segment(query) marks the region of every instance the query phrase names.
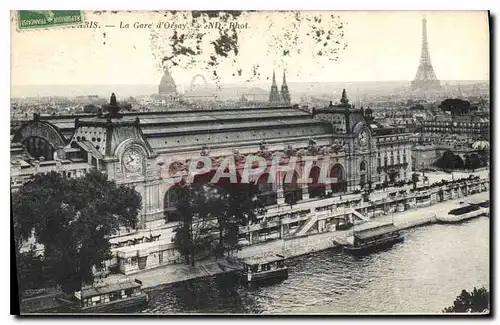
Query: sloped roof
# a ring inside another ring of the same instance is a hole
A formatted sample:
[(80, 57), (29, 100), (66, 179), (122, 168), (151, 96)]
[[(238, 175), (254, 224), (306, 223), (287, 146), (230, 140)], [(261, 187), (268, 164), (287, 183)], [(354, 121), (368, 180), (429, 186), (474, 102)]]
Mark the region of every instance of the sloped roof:
[(386, 233), (397, 232), (399, 229), (392, 224), (388, 224), (384, 225), (359, 231), (358, 231), (353, 235), (356, 237), (360, 239), (365, 239), (378, 236)]
[(103, 157), (103, 156), (93, 145), (90, 141), (86, 140), (84, 141), (76, 141), (76, 143), (80, 146), (87, 152), (92, 153), (92, 155), (98, 159), (102, 159)]
[(101, 287), (88, 287), (83, 289), (82, 292), (82, 298), (90, 297), (119, 291), (124, 290), (140, 287), (140, 284), (136, 282), (130, 281), (126, 281), (128, 282), (116, 283), (111, 283)]
[(275, 255), (268, 255), (270, 256), (255, 257), (244, 259), (243, 262), (248, 265), (254, 265), (265, 264), (282, 260), (284, 260), (284, 258), (283, 256)]

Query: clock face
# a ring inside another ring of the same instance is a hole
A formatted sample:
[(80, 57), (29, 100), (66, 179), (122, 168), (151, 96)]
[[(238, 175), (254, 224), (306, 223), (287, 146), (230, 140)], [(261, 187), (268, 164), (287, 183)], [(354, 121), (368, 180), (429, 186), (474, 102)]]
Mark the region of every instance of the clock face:
[(359, 135), (358, 138), (361, 145), (364, 146), (368, 144), (368, 134), (366, 130), (362, 130)]
[(137, 149), (128, 149), (124, 154), (122, 158), (122, 162), (127, 171), (134, 173), (140, 171), (142, 167), (143, 159), (142, 153)]

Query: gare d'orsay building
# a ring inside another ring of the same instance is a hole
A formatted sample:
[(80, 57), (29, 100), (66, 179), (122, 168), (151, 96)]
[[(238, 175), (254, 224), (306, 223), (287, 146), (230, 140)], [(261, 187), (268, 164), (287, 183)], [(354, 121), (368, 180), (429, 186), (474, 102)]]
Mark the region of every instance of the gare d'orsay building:
[[(274, 107), (227, 109), (208, 111), (180, 111), (121, 113), (116, 98), (112, 95), (107, 111), (101, 114), (74, 116), (36, 116), (16, 131), (11, 140), (11, 185), (14, 190), (36, 173), (45, 173), (54, 170), (70, 177), (77, 177), (95, 167), (117, 183), (133, 187), (141, 194), (143, 205), (139, 218), (139, 228), (158, 233), (157, 242), (132, 238), (134, 234), (123, 234), (112, 240), (121, 271), (125, 273), (170, 262), (174, 259), (171, 244), (172, 230), (178, 217), (175, 213), (176, 188), (164, 179), (169, 175), (187, 176), (189, 160), (200, 156), (209, 157), (215, 169), (225, 157), (234, 156), (237, 161), (251, 155), (264, 157), (270, 165), (273, 155), (278, 154), (284, 157), (298, 156), (291, 183), (284, 184), (284, 172), (279, 172), (272, 183), (268, 182), (268, 169), (255, 179), (261, 192), (260, 198), (266, 202), (269, 213), (285, 206), (293, 210), (289, 203), (305, 207), (319, 200), (348, 194), (386, 181), (389, 172), (393, 181), (411, 178), (411, 150), (408, 133), (383, 127), (373, 121), (371, 109), (357, 109), (350, 105), (344, 90), (340, 104), (314, 109), (310, 112), (294, 107)], [(304, 164), (300, 158), (306, 156), (320, 157), (309, 173), (313, 183), (309, 185), (296, 181), (304, 174)], [(286, 236), (295, 234), (291, 229), (299, 228), (308, 218), (290, 224), (289, 228), (272, 229), (264, 235)], [(328, 157), (327, 176), (337, 180), (330, 184), (316, 184), (320, 173), (321, 160)], [(382, 166), (380, 154), (387, 155), (397, 155), (398, 165), (391, 158), (391, 164)], [(249, 233), (244, 240), (253, 243), (259, 241), (259, 232)], [(210, 180), (211, 171), (204, 175), (198, 175), (198, 180)]]

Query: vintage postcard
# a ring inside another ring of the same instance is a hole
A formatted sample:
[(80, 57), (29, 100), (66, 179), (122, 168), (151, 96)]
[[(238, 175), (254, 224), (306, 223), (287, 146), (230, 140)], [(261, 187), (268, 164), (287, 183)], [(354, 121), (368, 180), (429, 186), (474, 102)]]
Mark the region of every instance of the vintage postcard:
[(15, 293), (21, 314), (305, 314), (351, 315), (374, 314), (490, 314), (490, 52), (488, 11), (46, 11), (11, 11), (10, 185), (11, 189)]

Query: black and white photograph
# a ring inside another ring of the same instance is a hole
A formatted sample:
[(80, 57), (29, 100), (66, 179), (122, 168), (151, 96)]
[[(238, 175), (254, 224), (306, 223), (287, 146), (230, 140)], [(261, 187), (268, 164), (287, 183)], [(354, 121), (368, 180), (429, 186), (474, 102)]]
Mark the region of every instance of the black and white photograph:
[(14, 10), (10, 12), (10, 176), (11, 284), (21, 315), (375, 315), (490, 315), (491, 248), (490, 189), (491, 185), (490, 12), (484, 11), (172, 11)]

